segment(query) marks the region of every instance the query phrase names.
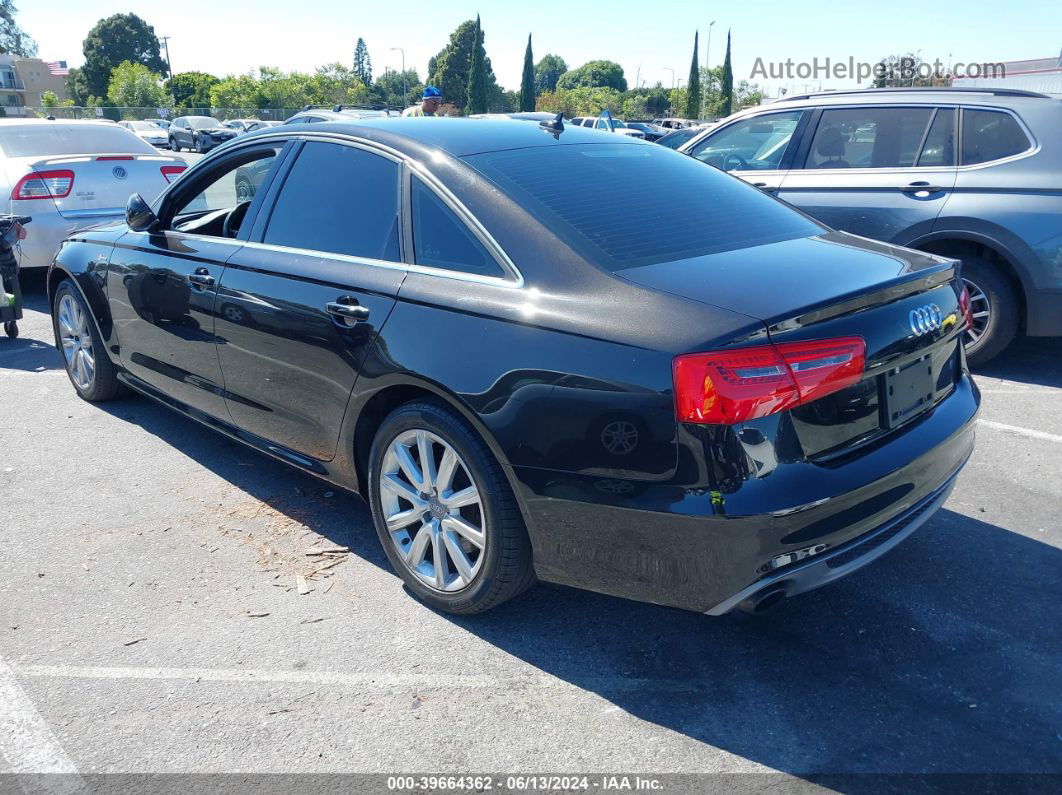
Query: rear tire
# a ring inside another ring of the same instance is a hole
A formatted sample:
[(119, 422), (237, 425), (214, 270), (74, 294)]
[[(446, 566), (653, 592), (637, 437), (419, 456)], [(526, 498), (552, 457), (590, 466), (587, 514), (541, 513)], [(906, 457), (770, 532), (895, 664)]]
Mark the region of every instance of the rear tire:
[[(391, 564), (410, 590), (430, 607), (453, 614), (466, 615), (486, 611), (523, 592), (535, 582), (531, 546), (516, 499), (499, 463), (471, 426), (453, 410), (431, 402), (419, 401), (400, 406), (381, 422), (369, 455), (369, 500), (376, 530)], [(468, 541), (476, 534), (452, 531), (455, 518), (482, 532), (481, 546)], [(431, 476), (419, 478), (419, 486), (408, 487), (423, 470), (422, 449), (432, 455)], [(467, 494), (476, 491), (475, 503), (450, 509), (451, 495)], [(386, 485), (398, 481), (411, 498), (396, 497), (395, 487)], [(402, 445), (409, 457), (399, 469), (397, 452)], [(458, 561), (451, 546), (456, 543), (463, 545), (462, 561)], [(451, 452), (457, 459), (448, 469), (445, 463)], [(445, 555), (436, 557), (435, 541)], [(424, 448), (420, 445), (424, 437), (431, 439)], [(414, 471), (413, 477), (405, 475), (407, 468)], [(454, 473), (449, 479), (443, 474), (448, 470)]]
[(53, 300), (52, 311), (53, 329), (57, 347), (64, 359), (67, 375), (79, 396), (89, 402), (98, 402), (111, 399), (119, 394), (121, 386), (117, 379), (117, 370), (110, 359), (90, 309), (71, 279), (64, 279), (57, 289)]
[(964, 338), (964, 345), (969, 364), (975, 367), (985, 364), (1002, 352), (1017, 335), (1019, 327), (1019, 303), (1013, 287), (1009, 281), (990, 261), (975, 257), (963, 257), (962, 276), (971, 295), (971, 308), (974, 315), (974, 331), (968, 332)]
[(180, 152), (181, 148), (175, 137), (171, 136), (169, 140), (169, 146), (171, 150), (175, 152)]

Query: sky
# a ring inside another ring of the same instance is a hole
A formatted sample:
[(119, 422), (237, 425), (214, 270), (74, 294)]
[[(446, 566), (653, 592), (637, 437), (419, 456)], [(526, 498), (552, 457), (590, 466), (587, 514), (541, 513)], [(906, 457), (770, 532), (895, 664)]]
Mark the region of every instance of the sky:
[[(19, 24), (38, 41), (40, 58), (78, 65), (83, 61), (82, 43), (89, 29), (100, 19), (115, 13), (135, 12), (154, 26), (157, 35), (170, 35), (170, 54), (174, 72), (197, 70), (219, 75), (243, 73), (262, 65), (306, 72), (331, 61), (352, 64), (354, 41), (365, 38), (375, 73), (401, 68), (403, 47), (406, 65), (424, 77), (428, 59), (443, 47), (453, 29), (464, 20), (481, 13), (487, 53), (502, 87), (518, 90), (527, 35), (532, 33), (535, 60), (547, 53), (560, 54), (572, 68), (595, 58), (620, 62), (630, 85), (662, 83), (666, 88), (688, 76), (695, 29), (700, 29), (700, 63), (720, 64), (725, 53), (727, 29), (731, 29), (735, 80), (753, 79), (775, 95), (780, 87), (792, 91), (859, 86), (854, 77), (798, 76), (794, 64), (826, 59), (872, 63), (889, 54), (918, 52), (924, 61), (989, 62), (1056, 56), (1062, 51), (1062, 3), (1057, 0), (974, 0), (913, 3), (760, 0), (752, 3), (712, 3), (677, 0), (658, 4), (642, 0), (521, 0), (468, 2), (411, 0), (395, 3), (356, 0), (224, 0), (212, 3), (164, 3), (135, 0), (16, 0)], [(795, 71), (790, 78), (772, 79), (751, 75), (760, 58), (764, 66), (792, 59)]]

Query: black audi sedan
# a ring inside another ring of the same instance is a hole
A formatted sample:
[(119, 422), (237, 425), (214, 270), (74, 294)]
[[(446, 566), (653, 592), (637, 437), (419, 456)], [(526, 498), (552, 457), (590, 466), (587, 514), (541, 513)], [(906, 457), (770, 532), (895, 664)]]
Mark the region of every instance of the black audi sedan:
[[(744, 182), (661, 146), (554, 124), (452, 119), (387, 119), (282, 127), (242, 136), (201, 160), (151, 203), (132, 196), (124, 223), (76, 234), (62, 245), (47, 279), (56, 340), (76, 392), (87, 401), (107, 400), (127, 387), (310, 474), (364, 495), (390, 562), (415, 594), (437, 609), (471, 614), (495, 606), (541, 580), (718, 615), (738, 607), (754, 612), (847, 574), (882, 555), (924, 523), (944, 501), (972, 450), (979, 394), (969, 375), (960, 339), (971, 318), (957, 262), (832, 231)], [(237, 191), (236, 176), (261, 171), (253, 196)], [(612, 201), (617, 194), (643, 196), (637, 204)]]

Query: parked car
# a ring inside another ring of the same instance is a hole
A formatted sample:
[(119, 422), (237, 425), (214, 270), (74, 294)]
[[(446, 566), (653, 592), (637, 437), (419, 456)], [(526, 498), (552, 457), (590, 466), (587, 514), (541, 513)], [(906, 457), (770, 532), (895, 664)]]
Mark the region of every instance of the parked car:
[(308, 108), (303, 111), (293, 115), (284, 122), (285, 125), (295, 124), (316, 123), (327, 121), (377, 118), (398, 117), (399, 113), (382, 106), (358, 105), (337, 105), (331, 108)]
[(183, 147), (203, 154), (216, 146), (231, 140), (239, 134), (236, 130), (226, 127), (217, 118), (206, 116), (187, 116), (175, 118), (167, 132), (170, 149), (179, 152)]
[(654, 119), (652, 123), (664, 129), (673, 130), (702, 126), (703, 122), (696, 120), (685, 119), (681, 118), (670, 117)]
[(661, 128), (646, 122), (626, 121), (624, 124), (625, 127), (641, 131), (646, 141), (656, 141), (669, 132), (666, 128)]
[(280, 126), (283, 122), (271, 120), (254, 120), (247, 126), (246, 131), (251, 132), (262, 129), (278, 126)]
[[(105, 401), (125, 385), (264, 453), (365, 496), (386, 555), (412, 592), (435, 608), (456, 613), (480, 612), (522, 592), (537, 578), (716, 615), (740, 606), (755, 611), (844, 575), (877, 558), (922, 525), (945, 500), (972, 449), (979, 398), (960, 345), (970, 310), (956, 261), (835, 232), (758, 190), (662, 146), (583, 129), (488, 120), (411, 118), (285, 126), (247, 135), (202, 160), (151, 204), (133, 196), (124, 222), (82, 233), (65, 243), (47, 281), (56, 339), (78, 396)], [(235, 174), (258, 160), (269, 170), (253, 201), (236, 199)], [(600, 200), (637, 195), (639, 202)]]
[(144, 121), (122, 121), (118, 124), (128, 130), (141, 139), (150, 144), (157, 147), (164, 147), (168, 145), (167, 134), (165, 130), (152, 122)]
[(696, 136), (701, 134), (703, 130), (699, 128), (690, 127), (686, 128), (676, 129), (667, 133), (656, 140), (656, 143), (672, 149), (677, 149), (689, 141)]
[(571, 124), (578, 126), (594, 129), (605, 132), (612, 132), (635, 138), (645, 138), (644, 133), (637, 129), (627, 126), (623, 121), (604, 116), (596, 117), (575, 117), (571, 120)]
[(8, 118), (0, 121), (0, 190), (9, 201), (7, 213), (32, 217), (32, 223), (25, 227), (26, 238), (20, 244), (20, 263), (23, 268), (47, 268), (61, 241), (75, 230), (100, 222), (123, 217), (125, 203), (132, 192), (153, 196), (159, 193), (186, 168), (186, 163), (178, 158), (159, 154), (155, 148), (127, 129), (112, 122)]
[(1054, 144), (1062, 124), (1062, 105), (1057, 98), (1013, 89), (934, 89), (842, 91), (798, 96), (741, 112), (684, 146), (683, 151), (769, 191), (833, 227), (875, 239), (963, 260), (963, 275), (973, 297), (974, 324), (967, 336), (967, 353), (974, 365), (997, 356), (1016, 335), (1062, 336), (1062, 270), (1058, 266), (1059, 220), (1062, 215), (1062, 151)]
[(239, 135), (248, 132), (260, 123), (259, 119), (233, 119), (223, 122), (223, 126), (236, 131)]
[(149, 118), (144, 120), (144, 121), (155, 124), (167, 131), (171, 124), (170, 120), (158, 118)]

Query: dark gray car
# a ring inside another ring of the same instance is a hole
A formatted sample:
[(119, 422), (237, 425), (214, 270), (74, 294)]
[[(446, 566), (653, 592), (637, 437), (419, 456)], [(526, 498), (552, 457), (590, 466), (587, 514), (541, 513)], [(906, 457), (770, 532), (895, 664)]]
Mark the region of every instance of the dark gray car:
[(985, 89), (894, 89), (833, 92), (799, 96), (740, 112), (679, 149), (767, 190), (836, 229), (963, 260), (963, 272), (973, 299), (974, 325), (967, 337), (967, 351), (972, 363), (983, 363), (1001, 352), (1015, 335), (1062, 336), (1062, 100), (1021, 90)]

